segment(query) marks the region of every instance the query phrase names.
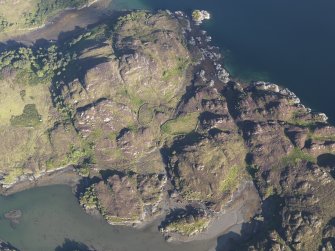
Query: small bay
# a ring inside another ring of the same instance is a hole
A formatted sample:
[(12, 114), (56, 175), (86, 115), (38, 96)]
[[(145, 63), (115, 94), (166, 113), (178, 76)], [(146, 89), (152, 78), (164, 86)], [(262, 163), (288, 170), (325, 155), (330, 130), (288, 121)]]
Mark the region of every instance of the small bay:
[[(0, 197), (0, 238), (9, 242), (16, 247), (23, 251), (51, 251), (55, 250), (59, 251), (72, 250), (71, 248), (84, 247), (93, 248), (97, 250), (106, 250), (119, 251), (134, 250), (138, 251), (155, 250), (159, 247), (160, 251), (200, 251), (207, 250), (216, 245), (216, 240), (208, 241), (185, 243), (178, 244), (166, 242), (155, 226), (148, 226), (147, 228), (139, 230), (128, 227), (112, 226), (108, 224), (103, 220), (86, 214), (79, 204), (72, 192), (70, 187), (58, 185), (30, 189), (7, 197)], [(23, 213), (18, 223), (12, 223), (4, 217), (4, 214), (12, 210), (19, 210)]]

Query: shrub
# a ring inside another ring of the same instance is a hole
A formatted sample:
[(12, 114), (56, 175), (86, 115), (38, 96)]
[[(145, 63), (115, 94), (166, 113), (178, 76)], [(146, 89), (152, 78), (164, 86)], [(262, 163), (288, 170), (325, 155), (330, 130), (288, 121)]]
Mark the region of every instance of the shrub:
[(11, 125), (15, 126), (28, 127), (34, 127), (41, 123), (42, 119), (40, 114), (38, 112), (35, 104), (27, 104), (24, 108), (23, 112), (21, 115), (17, 116), (12, 116), (12, 118), (10, 120)]

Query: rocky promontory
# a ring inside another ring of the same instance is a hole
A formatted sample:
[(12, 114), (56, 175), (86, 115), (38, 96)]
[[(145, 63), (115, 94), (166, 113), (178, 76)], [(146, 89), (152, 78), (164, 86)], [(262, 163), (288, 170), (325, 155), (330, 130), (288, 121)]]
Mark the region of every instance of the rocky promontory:
[[(242, 242), (232, 243), (233, 250), (331, 250), (334, 246), (334, 206), (330, 199), (335, 191), (334, 169), (335, 165), (335, 127), (328, 125), (326, 115), (312, 111), (301, 103), (294, 93), (273, 83), (262, 82), (242, 83), (233, 79), (223, 67), (224, 59), (218, 48), (212, 45), (206, 32), (201, 30), (182, 12), (161, 11), (156, 13), (139, 11), (121, 15), (116, 24), (104, 23), (78, 31), (54, 43), (5, 50), (0, 56), (1, 81), (0, 136), (4, 144), (0, 145), (1, 183), (4, 189), (24, 180), (34, 182), (47, 173), (70, 166), (82, 178), (76, 190), (80, 203), (87, 212), (102, 215), (110, 224), (140, 226), (157, 219), (162, 219), (159, 229), (167, 239), (186, 241), (217, 236), (226, 233), (233, 225), (240, 225)], [(231, 214), (238, 220), (231, 221)]]

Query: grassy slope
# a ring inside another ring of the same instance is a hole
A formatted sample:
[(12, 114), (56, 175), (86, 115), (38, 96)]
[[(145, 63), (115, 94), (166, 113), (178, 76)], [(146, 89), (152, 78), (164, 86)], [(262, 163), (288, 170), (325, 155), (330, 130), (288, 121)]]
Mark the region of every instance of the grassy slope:
[[(110, 27), (100, 26), (95, 29), (71, 39), (58, 47), (53, 46), (42, 50), (36, 49), (15, 50), (12, 54), (3, 53), (0, 57), (1, 76), (0, 81), (0, 125), (1, 129), (0, 136), (7, 144), (0, 146), (0, 172), (6, 174), (11, 170), (15, 170), (10, 176), (10, 183), (16, 175), (22, 174), (21, 171), (13, 168), (23, 168), (25, 173), (34, 173), (48, 169), (56, 168), (71, 163), (75, 164), (82, 159), (92, 154), (89, 142), (98, 143), (113, 134), (113, 142), (119, 130), (106, 134), (94, 132), (85, 140), (74, 130), (70, 123), (75, 110), (71, 105), (71, 100), (75, 99), (81, 102), (81, 98), (74, 93), (67, 104), (60, 95), (55, 101), (57, 105), (53, 107), (50, 87), (59, 85), (58, 79), (81, 78), (87, 73), (79, 67), (91, 61), (98, 61), (104, 58), (111, 60), (113, 52), (109, 35)], [(156, 59), (157, 66), (150, 84), (154, 85), (158, 84), (166, 88), (164, 95), (152, 92), (152, 88), (143, 86), (142, 82), (130, 75), (125, 86), (129, 92), (122, 92), (123, 87), (115, 87), (112, 93), (108, 95), (112, 88), (101, 88), (106, 84), (99, 80), (102, 75), (94, 76), (94, 71), (86, 74), (86, 81), (90, 83), (97, 79), (101, 87), (98, 92), (104, 97), (112, 95), (113, 100), (129, 107), (134, 114), (139, 113), (138, 120), (143, 122), (148, 127), (152, 129), (151, 134), (159, 140), (161, 137), (159, 121), (151, 121), (156, 110), (170, 116), (181, 94), (181, 88), (185, 79), (185, 69), (167, 80), (163, 78), (164, 67), (161, 59), (157, 55), (153, 55)], [(165, 52), (164, 59), (173, 70), (180, 64), (173, 53)], [(134, 22), (127, 21), (123, 24), (126, 29), (120, 32), (123, 36), (130, 35), (133, 30), (138, 30), (133, 27)], [(158, 19), (162, 24), (161, 25), (172, 30), (177, 29), (172, 22), (164, 16)], [(96, 93), (92, 96), (83, 97), (81, 106), (98, 100), (100, 94)], [(124, 113), (119, 110), (119, 106), (112, 107), (116, 111), (111, 113), (118, 118), (126, 119)], [(185, 133), (195, 128), (197, 116), (192, 116), (192, 124), (191, 128), (181, 128), (181, 133)], [(132, 119), (125, 125), (136, 130), (140, 123)], [(185, 48), (178, 42), (180, 54), (188, 57)], [(113, 149), (113, 153), (101, 152), (117, 158), (120, 153), (117, 149)], [(144, 103), (149, 104), (148, 109), (138, 113)], [(145, 27), (147, 35), (154, 31), (154, 28)], [(175, 130), (164, 133), (172, 136), (175, 134)], [(143, 54), (151, 53), (145, 48)], [(161, 45), (151, 44), (159, 49)], [(142, 143), (139, 137), (138, 143), (139, 147)], [(27, 114), (34, 115), (31, 119)], [(142, 118), (147, 115), (148, 119)], [(152, 158), (157, 159), (156, 155)]]

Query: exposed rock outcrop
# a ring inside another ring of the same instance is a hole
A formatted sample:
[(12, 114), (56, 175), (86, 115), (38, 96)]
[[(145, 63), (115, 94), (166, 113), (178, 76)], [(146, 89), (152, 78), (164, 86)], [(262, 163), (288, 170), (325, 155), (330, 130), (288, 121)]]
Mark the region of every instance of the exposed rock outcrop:
[[(74, 51), (69, 64), (50, 76), (51, 82), (47, 88), (29, 86), (29, 94), (38, 88), (40, 94), (34, 98), (26, 97), (17, 78), (19, 70), (15, 69), (5, 81), (19, 83), (10, 89), (7, 82), (1, 82), (7, 94), (21, 95), (21, 100), (17, 105), (23, 108), (34, 100), (43, 120), (35, 127), (9, 125), (11, 116), (22, 118), (20, 109), (0, 120), (1, 136), (7, 144), (3, 151), (0, 165), (4, 166), (2, 183), (6, 184), (23, 177), (34, 177), (60, 166), (74, 165), (76, 170), (84, 177), (83, 190), (78, 191), (80, 203), (89, 213), (101, 213), (110, 224), (136, 225), (148, 222), (158, 217), (164, 217), (160, 229), (167, 238), (189, 240), (203, 233), (221, 234), (216, 223), (233, 211), (239, 212), (242, 220), (233, 224), (245, 224), (241, 234), (245, 241), (234, 245), (241, 250), (331, 250), (334, 245), (334, 206), (330, 199), (335, 191), (335, 160), (335, 128), (327, 123), (325, 115), (313, 112), (302, 104), (293, 92), (271, 83), (257, 82), (247, 84), (234, 81), (222, 66), (222, 57), (217, 48), (210, 45), (210, 38), (192, 24), (182, 12), (173, 13), (162, 11), (154, 14), (141, 11), (122, 16), (114, 28), (101, 25), (65, 42), (63, 46), (69, 51)], [(4, 98), (8, 95), (2, 96), (8, 105), (14, 105)], [(8, 155), (9, 151), (22, 154)], [(18, 144), (27, 146), (21, 149)], [(10, 72), (5, 68), (2, 73)]]

